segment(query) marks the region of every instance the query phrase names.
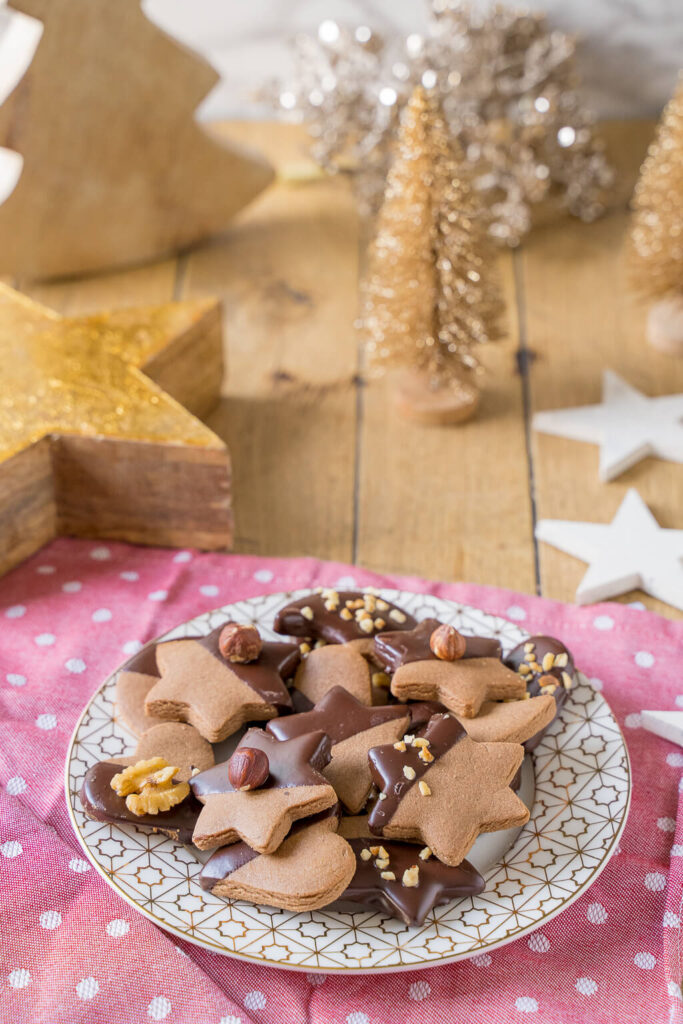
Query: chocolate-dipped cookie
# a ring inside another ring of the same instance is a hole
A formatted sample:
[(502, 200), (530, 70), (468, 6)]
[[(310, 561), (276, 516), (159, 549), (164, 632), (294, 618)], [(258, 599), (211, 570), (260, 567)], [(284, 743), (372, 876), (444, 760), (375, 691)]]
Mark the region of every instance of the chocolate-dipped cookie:
[(371, 637), (385, 630), (411, 629), (415, 624), (415, 619), (401, 608), (370, 592), (356, 591), (339, 591), (329, 588), (319, 590), (289, 603), (277, 612), (273, 628), (277, 632), (289, 636), (319, 639), (331, 644), (342, 644), (352, 640)]
[[(397, 704), (378, 707), (366, 707), (342, 686), (336, 686), (321, 699), (312, 711), (271, 720), (266, 729), (280, 740), (287, 740), (317, 730), (325, 732), (331, 740), (331, 761), (321, 772), (334, 788), (339, 798), (351, 814), (356, 814), (365, 805), (372, 783), (367, 755), (370, 748), (394, 741), (403, 735), (411, 721), (410, 706)], [(420, 721), (427, 720), (423, 714)]]
[[(279, 741), (262, 729), (254, 728), (246, 732), (230, 760), (196, 776), (191, 781), (192, 790), (204, 806), (194, 832), (193, 841), (201, 849), (210, 849), (242, 840), (259, 853), (269, 854), (276, 850), (295, 821), (318, 813), (337, 804), (337, 798), (333, 788), (320, 772), (330, 761), (331, 742), (325, 734), (318, 731), (287, 741)], [(239, 759), (241, 776), (236, 783), (232, 770)], [(261, 771), (264, 753), (267, 759), (265, 779)]]
[(259, 854), (242, 842), (216, 850), (205, 864), (200, 875), (200, 883), (204, 889), (224, 898), (245, 899), (261, 905), (267, 905), (297, 912), (314, 910), (330, 904), (346, 889), (354, 875), (355, 861), (350, 845), (336, 832), (338, 817), (334, 807), (312, 818), (296, 822), (287, 836), (275, 852), (265, 855)]
[[(430, 640), (434, 632), (444, 624), (434, 618), (422, 620), (414, 629), (397, 631), (387, 631), (374, 638), (374, 658), (377, 664), (381, 666), (388, 672), (392, 673), (402, 666), (415, 662), (432, 661), (438, 660), (431, 648)], [(462, 656), (467, 659), (481, 657), (502, 659), (502, 648), (498, 640), (486, 637), (466, 636), (463, 633), (464, 649)]]
[(215, 743), (226, 738), (247, 722), (264, 721), (292, 708), (291, 699), (285, 681), (293, 675), (299, 663), (300, 653), (297, 645), (277, 642), (263, 642), (254, 658), (255, 650), (247, 649), (249, 660), (239, 654), (225, 656), (221, 649), (221, 637), (228, 627), (220, 627), (203, 637), (172, 640), (156, 645), (156, 659), (160, 678), (147, 694), (145, 712), (164, 720), (189, 722), (209, 741)]
[(439, 860), (454, 867), (461, 862), (480, 833), (498, 830), (524, 824), (530, 813), (509, 786), (522, 762), (524, 751), (522, 745), (509, 743), (478, 743), (471, 739), (457, 720), (448, 714), (434, 715), (419, 736), (405, 736), (403, 741), (372, 749), (369, 753), (372, 778), (379, 791), (379, 796), (369, 815), (368, 821), (371, 832), (386, 838), (421, 842), (430, 847)]
[(530, 753), (536, 747), (552, 722), (559, 714), (576, 682), (576, 668), (571, 654), (561, 641), (550, 636), (534, 636), (516, 646), (505, 658), (505, 663), (511, 668), (519, 673), (524, 680), (527, 692), (533, 697), (542, 694), (552, 696), (555, 702), (555, 713), (551, 719), (525, 742), (525, 748)]
[(429, 848), (371, 837), (362, 818), (342, 819), (340, 832), (350, 844), (356, 857), (356, 870), (348, 887), (342, 894), (336, 907), (346, 909), (346, 903), (375, 908), (410, 925), (421, 925), (433, 909), (459, 897), (476, 895), (483, 891), (485, 884), (483, 878), (466, 859), (455, 867), (440, 863)]

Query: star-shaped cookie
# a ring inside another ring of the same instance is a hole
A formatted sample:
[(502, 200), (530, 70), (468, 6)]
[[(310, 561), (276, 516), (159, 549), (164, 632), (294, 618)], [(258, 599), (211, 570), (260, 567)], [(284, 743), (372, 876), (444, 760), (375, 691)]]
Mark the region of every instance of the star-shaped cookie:
[(372, 701), (372, 672), (369, 663), (352, 641), (347, 644), (332, 644), (314, 649), (304, 656), (297, 669), (293, 686), (314, 705), (335, 687), (342, 686), (364, 704), (370, 705)]
[[(385, 745), (369, 751), (372, 777), (379, 790), (379, 798), (370, 813), (368, 821), (371, 833), (391, 839), (418, 841), (429, 847), (440, 861), (453, 866), (461, 862), (480, 833), (500, 830), (524, 824), (529, 818), (528, 809), (509, 787), (523, 759), (524, 751), (522, 745), (509, 743), (478, 743), (469, 738), (459, 722), (448, 714), (432, 716), (421, 736), (403, 743)], [(424, 746), (411, 745), (419, 740)]]
[(394, 630), (411, 629), (415, 624), (415, 619), (396, 605), (371, 592), (355, 591), (340, 591), (322, 588), (283, 606), (276, 615), (273, 628), (276, 632), (290, 636), (319, 639), (331, 644), (342, 644), (352, 640), (371, 637), (385, 629)]
[(432, 909), (459, 897), (476, 895), (484, 890), (484, 879), (466, 859), (456, 866), (444, 865), (434, 856), (429, 848), (387, 840), (380, 841), (369, 832), (366, 817), (342, 818), (339, 832), (349, 841), (356, 858), (356, 870), (348, 887), (340, 897), (340, 904), (352, 903), (360, 904), (362, 908), (375, 908), (410, 925), (421, 925)]
[(525, 687), (519, 675), (508, 668), (498, 658), (482, 657), (460, 659), (452, 662), (437, 659), (411, 662), (398, 668), (392, 677), (391, 691), (399, 700), (438, 701), (450, 710), (463, 717), (474, 718), (486, 701), (520, 699), (524, 697)]
[(452, 714), (465, 729), (469, 737), (478, 742), (501, 742), (524, 743), (546, 728), (556, 715), (557, 706), (552, 696), (548, 694), (541, 694), (526, 700), (522, 700), (495, 702), (487, 701), (481, 707), (476, 717), (470, 718)]
[(205, 738), (213, 743), (222, 741), (247, 722), (267, 720), (276, 716), (280, 709), (292, 710), (291, 699), (284, 681), (294, 673), (299, 662), (299, 650), (296, 644), (264, 642), (258, 660), (243, 664), (225, 661), (217, 643), (223, 627), (219, 627), (205, 637), (173, 640), (158, 644), (156, 648), (156, 658), (160, 679), (149, 692), (145, 704), (145, 713), (164, 720), (183, 721), (193, 724)]
[(237, 749), (254, 748), (263, 751), (268, 758), (269, 776), (262, 786), (248, 791), (236, 790), (230, 782), (227, 761), (193, 778), (190, 783), (194, 794), (204, 805), (193, 836), (193, 842), (201, 849), (210, 849), (242, 840), (259, 853), (271, 854), (279, 847), (294, 821), (314, 815), (337, 804), (336, 792), (320, 772), (330, 761), (331, 740), (322, 732), (318, 731), (286, 741), (279, 741), (262, 729), (252, 728), (245, 733)]
[(277, 718), (268, 723), (267, 730), (280, 740), (287, 740), (317, 730), (325, 732), (331, 740), (331, 761), (321, 772), (334, 788), (340, 800), (352, 814), (358, 813), (366, 803), (372, 784), (367, 754), (370, 748), (395, 741), (406, 732), (411, 721), (410, 707), (398, 704), (372, 707), (365, 706), (342, 686), (335, 686), (309, 712)]
[(354, 874), (355, 859), (349, 843), (336, 833), (338, 818), (334, 808), (312, 818), (297, 822), (279, 847), (271, 854), (261, 855), (242, 842), (216, 850), (203, 867), (200, 877), (202, 887), (223, 898), (244, 899), (260, 904), (300, 912), (321, 908), (332, 902), (346, 889)]
[[(422, 621), (411, 630), (391, 631), (380, 634), (374, 640), (374, 655), (376, 662), (390, 672), (394, 672), (403, 665), (421, 661), (438, 660), (430, 648), (430, 639), (434, 631), (442, 625), (438, 619), (430, 618)], [(464, 636), (465, 646), (463, 658), (468, 659), (482, 657), (501, 659), (502, 649), (498, 639), (486, 637)]]

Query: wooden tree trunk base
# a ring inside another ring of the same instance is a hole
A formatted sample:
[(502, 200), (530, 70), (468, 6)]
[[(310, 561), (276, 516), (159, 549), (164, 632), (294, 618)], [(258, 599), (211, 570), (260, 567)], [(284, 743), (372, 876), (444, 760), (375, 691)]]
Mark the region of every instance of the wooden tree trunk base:
[(479, 389), (473, 381), (464, 377), (446, 385), (435, 385), (428, 374), (419, 370), (404, 371), (396, 380), (395, 402), (400, 414), (405, 418), (424, 425), (452, 425), (461, 423), (471, 418), (476, 412), (479, 402)]
[(650, 308), (647, 321), (647, 339), (650, 345), (660, 351), (674, 355), (683, 355), (683, 295), (679, 295), (660, 300)]

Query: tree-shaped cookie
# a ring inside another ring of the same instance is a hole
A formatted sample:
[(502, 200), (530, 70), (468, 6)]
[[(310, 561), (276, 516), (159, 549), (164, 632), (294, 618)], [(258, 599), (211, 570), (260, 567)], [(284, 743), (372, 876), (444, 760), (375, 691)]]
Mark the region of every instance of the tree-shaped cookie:
[[(466, 638), (451, 626), (437, 623), (435, 629), (430, 628), (436, 620), (427, 620), (410, 633), (396, 635), (386, 634), (375, 641), (376, 649), (384, 661), (395, 669), (391, 684), (391, 692), (400, 700), (438, 701), (456, 714), (473, 719), (486, 701), (524, 698), (526, 688), (521, 676), (506, 667), (498, 656), (489, 656), (488, 650), (497, 648), (497, 642), (478, 638)], [(474, 655), (468, 657), (468, 644)]]
[(524, 824), (529, 818), (528, 809), (509, 787), (522, 761), (524, 753), (522, 745), (507, 743), (478, 743), (468, 737), (459, 722), (448, 714), (434, 715), (420, 736), (373, 749), (369, 754), (373, 779), (379, 791), (379, 797), (370, 814), (368, 821), (371, 832), (382, 837), (420, 842), (429, 847), (437, 858), (446, 864), (459, 865), (480, 833), (500, 830)]
[(202, 735), (212, 743), (222, 741), (247, 722), (267, 720), (276, 716), (282, 708), (291, 710), (291, 699), (284, 681), (292, 676), (299, 662), (298, 645), (276, 642), (262, 642), (256, 628), (230, 623), (202, 637), (173, 640), (157, 644), (156, 661), (160, 679), (149, 691), (145, 703), (145, 713), (165, 720), (184, 721), (194, 725)]
[(333, 809), (310, 819), (297, 822), (279, 847), (272, 854), (259, 854), (242, 842), (218, 849), (204, 865), (200, 877), (202, 887), (221, 897), (250, 900), (255, 903), (300, 912), (318, 909), (334, 901), (347, 887), (355, 872), (355, 859), (349, 843), (336, 832), (338, 817)]
[(683, 75), (675, 92), (664, 111), (655, 141), (651, 145), (635, 190), (633, 202), (635, 212), (631, 237), (632, 280), (634, 288), (653, 302), (648, 319), (647, 332), (649, 343), (665, 352), (683, 353)]
[(366, 281), (363, 322), (371, 364), (378, 368), (397, 367), (405, 369), (396, 396), (402, 413), (424, 423), (455, 423), (471, 417), (478, 405), (478, 389), (470, 372), (477, 366), (475, 348), (497, 337), (502, 306), (483, 204), (471, 181), (468, 164), (457, 142), (450, 135), (436, 96), (418, 86), (402, 116), (395, 161), (390, 171)]
[(10, 7), (41, 20), (44, 28), (32, 64), (0, 110), (0, 143), (24, 157), (20, 181), (0, 209), (0, 271), (39, 277), (71, 274), (147, 260), (186, 247), (225, 227), (231, 216), (270, 183), (274, 172), (265, 159), (210, 136), (196, 121), (196, 108), (219, 77), (202, 58), (181, 46), (147, 19), (138, 0), (14, 0)]
[(279, 741), (261, 729), (253, 728), (247, 731), (230, 760), (194, 777), (191, 781), (192, 790), (204, 806), (194, 832), (193, 841), (200, 849), (210, 849), (242, 840), (259, 853), (272, 853), (279, 847), (294, 821), (316, 814), (337, 804), (336, 792), (320, 772), (329, 761), (331, 743), (323, 732), (315, 732), (287, 741)]

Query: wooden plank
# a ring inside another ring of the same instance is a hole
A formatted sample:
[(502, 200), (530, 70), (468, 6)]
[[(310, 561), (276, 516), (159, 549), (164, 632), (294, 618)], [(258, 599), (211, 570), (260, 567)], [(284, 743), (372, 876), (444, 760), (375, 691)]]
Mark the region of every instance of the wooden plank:
[(481, 408), (475, 420), (457, 427), (421, 427), (401, 419), (393, 406), (391, 381), (370, 384), (365, 390), (361, 407), (357, 561), (369, 566), (448, 580), (460, 579), (533, 591), (535, 584), (521, 379), (517, 371), (518, 335), (512, 257), (504, 254), (499, 261), (507, 306), (508, 336), (481, 354), (486, 367)]
[[(189, 254), (178, 297), (216, 295), (224, 300), (227, 377), (224, 399), (208, 423), (228, 444), (232, 453), (237, 550), (272, 555), (306, 555), (345, 560), (352, 558), (357, 346), (353, 325), (356, 312), (358, 271), (358, 221), (347, 183), (340, 178), (296, 185), (279, 182), (236, 220), (224, 237)], [(232, 137), (259, 146), (279, 168), (304, 159), (306, 133), (290, 126), (253, 123), (225, 127)]]
[[(629, 291), (624, 255), (629, 220), (625, 204), (592, 226), (569, 221), (536, 232), (520, 255), (527, 343), (533, 355), (530, 373), (531, 412), (600, 401), (602, 369), (609, 366), (651, 396), (683, 390), (683, 361), (652, 350), (645, 342), (644, 325), (646, 310)], [(628, 487), (636, 487), (663, 527), (680, 527), (683, 504), (683, 466), (652, 459), (645, 460), (612, 483), (604, 484), (598, 480), (598, 447), (534, 433), (532, 445), (537, 517), (610, 522)], [(629, 195), (653, 125), (627, 123), (607, 127), (613, 160), (619, 172), (621, 195)], [(539, 545), (542, 592), (552, 598), (571, 601), (585, 567), (582, 563), (545, 545)], [(679, 612), (638, 592), (623, 596), (623, 600), (642, 600), (647, 606), (673, 618), (682, 617)]]
[(20, 278), (15, 286), (30, 297), (56, 310), (64, 315), (77, 315), (97, 312), (101, 310), (166, 302), (173, 299), (176, 275), (176, 260), (166, 260), (125, 271), (117, 271), (84, 278), (73, 278), (48, 282), (35, 282)]

